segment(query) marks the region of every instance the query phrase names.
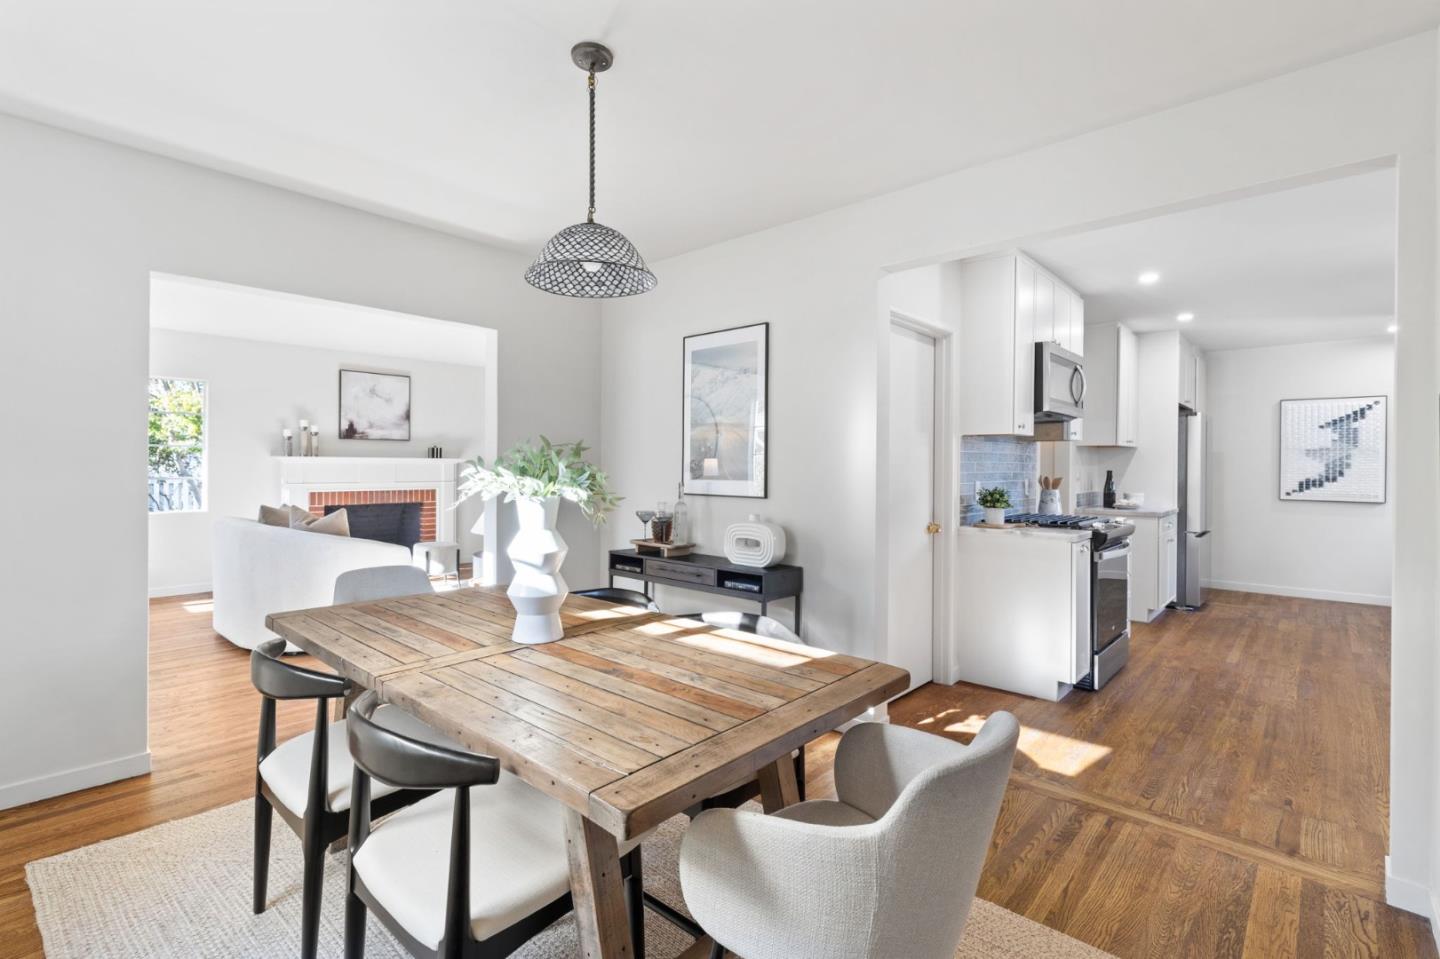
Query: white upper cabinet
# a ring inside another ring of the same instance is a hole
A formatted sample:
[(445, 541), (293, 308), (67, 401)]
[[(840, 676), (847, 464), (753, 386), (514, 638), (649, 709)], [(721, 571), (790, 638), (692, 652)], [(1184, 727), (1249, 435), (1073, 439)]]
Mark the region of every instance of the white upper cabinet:
[(1197, 410), (1198, 355), (1193, 346), (1182, 336), (1179, 341), (1179, 404), (1193, 410)]
[(960, 299), (957, 395), (959, 432), (966, 434), (1034, 435), (1034, 369), (1035, 267), (1028, 261), (1012, 255), (995, 255), (958, 262)]
[(1075, 292), (1038, 264), (1021, 254), (1002, 254), (958, 262), (961, 295), (960, 328), (960, 431), (966, 434), (1034, 435), (1035, 342), (1053, 342), (1074, 353), (1084, 352), (1083, 303)]
[(1138, 346), (1136, 335), (1128, 328), (1117, 323), (1106, 323), (1088, 328), (1085, 333), (1090, 346), (1085, 365), (1085, 373), (1087, 382), (1085, 426), (1082, 443), (1087, 446), (1132, 447), (1137, 444), (1138, 412)]
[[(1027, 261), (1022, 260), (1025, 272), (1033, 277), (1034, 291), (1034, 315), (1033, 342), (1061, 342), (1061, 330), (1056, 321), (1055, 312), (1057, 300), (1056, 284), (1053, 277)], [(1068, 325), (1063, 332), (1068, 339)]]
[(1075, 292), (1066, 288), (1068, 305), (1070, 337), (1069, 343), (1065, 348), (1079, 355), (1085, 355), (1085, 315), (1083, 299)]

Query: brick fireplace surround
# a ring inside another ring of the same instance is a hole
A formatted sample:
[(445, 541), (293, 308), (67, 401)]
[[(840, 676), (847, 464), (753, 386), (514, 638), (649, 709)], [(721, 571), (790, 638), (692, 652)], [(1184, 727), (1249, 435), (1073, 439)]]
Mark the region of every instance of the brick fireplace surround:
[(436, 490), (432, 489), (346, 490), (340, 491), (311, 491), (308, 496), (308, 511), (317, 516), (323, 516), (325, 506), (339, 506), (381, 504), (420, 503), (420, 536), (422, 541), (434, 542), (437, 538)]

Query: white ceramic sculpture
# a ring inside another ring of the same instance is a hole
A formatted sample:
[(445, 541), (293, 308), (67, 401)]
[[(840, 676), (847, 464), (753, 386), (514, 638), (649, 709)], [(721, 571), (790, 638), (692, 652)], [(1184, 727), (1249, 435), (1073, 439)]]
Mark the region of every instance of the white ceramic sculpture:
[(564, 632), (558, 612), (568, 593), (568, 586), (559, 571), (569, 548), (556, 529), (560, 498), (553, 497), (545, 500), (519, 499), (515, 500), (519, 529), (506, 550), (514, 568), (514, 577), (507, 593), (517, 613), (511, 640), (524, 644), (548, 643), (561, 639)]
[(762, 522), (758, 514), (750, 514), (747, 521), (730, 525), (726, 530), (724, 551), (728, 560), (737, 565), (756, 567), (768, 567), (782, 561), (787, 545), (785, 531), (776, 524)]

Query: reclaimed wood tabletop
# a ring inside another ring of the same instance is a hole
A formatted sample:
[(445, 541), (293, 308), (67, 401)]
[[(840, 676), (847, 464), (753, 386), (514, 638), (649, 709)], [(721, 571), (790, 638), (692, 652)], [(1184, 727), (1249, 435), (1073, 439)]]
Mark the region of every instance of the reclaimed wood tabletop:
[(585, 956), (632, 956), (619, 867), (619, 844), (736, 785), (758, 778), (767, 813), (798, 800), (791, 751), (907, 689), (909, 674), (899, 667), (633, 607), (571, 595), (561, 611), (565, 637), (550, 644), (522, 646), (508, 640), (513, 611), (501, 588), (480, 588), (271, 615), (268, 627), (395, 706), (405, 709), (469, 749), (498, 757), (504, 769), (566, 805), (573, 897)]

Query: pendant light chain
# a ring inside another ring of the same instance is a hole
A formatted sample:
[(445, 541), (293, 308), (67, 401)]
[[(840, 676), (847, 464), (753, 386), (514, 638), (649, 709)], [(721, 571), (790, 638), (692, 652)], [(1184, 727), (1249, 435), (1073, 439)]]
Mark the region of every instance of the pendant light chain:
[(596, 210), (596, 162), (595, 145), (596, 123), (596, 76), (593, 70), (588, 73), (589, 119), (589, 203), (587, 221), (593, 224)]

